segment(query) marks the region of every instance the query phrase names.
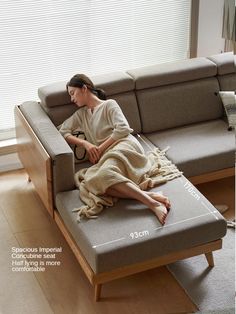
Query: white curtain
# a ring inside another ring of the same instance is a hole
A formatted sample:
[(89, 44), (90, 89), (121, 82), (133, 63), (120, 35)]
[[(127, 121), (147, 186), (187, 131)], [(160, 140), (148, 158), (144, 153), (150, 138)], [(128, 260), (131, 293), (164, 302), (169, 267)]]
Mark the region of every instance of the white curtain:
[(131, 68), (189, 58), (189, 41), (191, 0), (53, 0), (0, 0), (0, 45), (1, 49), (0, 68), (0, 137), (6, 129), (14, 128), (13, 107), (27, 100), (38, 100), (37, 95), (38, 87), (54, 82), (67, 80), (76, 73), (84, 73), (88, 75), (100, 74), (120, 70), (126, 70)]
[(224, 0), (224, 9), (223, 20), (222, 37), (225, 38), (225, 51), (234, 51), (235, 54), (236, 52), (236, 21), (235, 23), (236, 15), (236, 0)]

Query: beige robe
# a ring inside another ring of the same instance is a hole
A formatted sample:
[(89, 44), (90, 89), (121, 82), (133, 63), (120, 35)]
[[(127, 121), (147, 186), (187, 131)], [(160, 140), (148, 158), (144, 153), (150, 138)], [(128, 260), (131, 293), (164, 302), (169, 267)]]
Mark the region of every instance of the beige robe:
[(90, 111), (92, 110), (85, 106), (79, 109), (69, 118), (61, 125), (59, 131), (65, 138), (69, 135), (73, 134), (75, 131), (79, 130), (85, 133), (86, 139), (91, 143), (95, 145), (99, 145), (111, 136), (113, 139), (117, 140), (123, 138), (133, 132), (133, 129), (130, 128), (128, 123), (119, 106), (115, 100), (110, 99), (105, 101), (96, 107), (94, 109), (93, 113)]
[(134, 136), (130, 134), (133, 130), (131, 129), (118, 104), (113, 100), (107, 100), (95, 108), (93, 113), (86, 107), (81, 108), (71, 117), (63, 123), (60, 132), (66, 137), (78, 128), (85, 133), (87, 140), (96, 145), (103, 143), (107, 138), (111, 137), (116, 140), (103, 154), (97, 164), (90, 167), (82, 169), (75, 174), (75, 182), (80, 191), (80, 198), (86, 205), (76, 209), (73, 211), (78, 211), (78, 222), (83, 215), (89, 218), (96, 218), (98, 213), (106, 206), (112, 206), (117, 199), (106, 195), (106, 189), (115, 184), (125, 182), (131, 182), (141, 189), (145, 190), (159, 184), (175, 178), (183, 174), (164, 156), (166, 152), (156, 149), (146, 155), (141, 145)]

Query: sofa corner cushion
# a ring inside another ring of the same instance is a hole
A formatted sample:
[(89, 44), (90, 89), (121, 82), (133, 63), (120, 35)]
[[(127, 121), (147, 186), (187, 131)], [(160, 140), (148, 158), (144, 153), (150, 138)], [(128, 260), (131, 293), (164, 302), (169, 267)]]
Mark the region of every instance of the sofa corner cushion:
[(136, 90), (172, 84), (177, 83), (190, 81), (199, 79), (209, 77), (215, 76), (217, 72), (217, 68), (215, 64), (206, 58), (202, 57), (197, 58), (189, 59), (184, 60), (154, 65), (132, 69), (128, 70), (127, 73), (135, 80)]
[[(104, 209), (99, 215), (97, 219), (82, 219), (79, 224), (76, 220), (76, 212), (71, 211), (82, 204), (79, 198), (79, 191), (75, 190), (68, 192), (58, 193), (56, 200), (56, 205), (62, 219), (66, 227), (77, 243), (83, 255), (95, 274), (109, 271), (137, 263), (146, 262), (152, 259), (160, 257), (167, 254), (173, 253), (222, 238), (226, 232), (226, 223), (223, 217), (216, 211), (214, 207), (195, 187), (190, 184), (188, 180), (182, 176), (158, 187), (154, 191), (161, 190), (170, 198), (172, 206), (167, 218), (165, 226), (161, 226), (156, 217), (147, 207), (134, 200), (119, 200), (113, 207)], [(185, 186), (186, 181), (191, 186), (198, 198), (193, 197), (187, 190)], [(135, 237), (135, 233), (139, 233), (144, 236)]]
[(208, 59), (215, 63), (217, 66), (217, 74), (219, 75), (223, 75), (231, 73), (236, 73), (235, 57), (233, 53), (234, 52), (225, 52), (227, 53), (223, 53), (215, 55), (208, 57)]
[[(134, 82), (132, 78), (128, 74), (118, 71), (119, 72), (114, 72), (106, 74), (91, 76), (91, 79), (96, 87), (104, 89), (107, 96), (124, 92), (130, 91), (134, 89)], [(49, 107), (61, 106), (62, 105), (71, 104), (70, 96), (68, 94), (66, 88), (66, 82), (58, 82), (43, 86), (38, 89), (38, 94), (41, 101), (44, 106)]]

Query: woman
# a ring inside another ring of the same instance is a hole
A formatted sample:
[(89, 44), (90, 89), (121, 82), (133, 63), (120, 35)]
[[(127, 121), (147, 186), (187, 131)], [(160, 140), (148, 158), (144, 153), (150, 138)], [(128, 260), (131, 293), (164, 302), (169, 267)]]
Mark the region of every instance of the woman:
[[(94, 165), (78, 174), (77, 178), (80, 191), (80, 197), (87, 205), (86, 211), (80, 213), (91, 218), (92, 215), (87, 215), (88, 209), (94, 206), (100, 206), (99, 212), (104, 205), (113, 206), (112, 198), (124, 198), (135, 199), (143, 203), (155, 214), (163, 226), (170, 208), (170, 202), (167, 197), (160, 193), (144, 191), (140, 189), (140, 184), (145, 176), (148, 172), (151, 166), (150, 162), (145, 155), (141, 145), (131, 133), (133, 131), (130, 127), (118, 104), (112, 99), (107, 100), (104, 91), (95, 88), (91, 80), (86, 76), (82, 74), (76, 74), (67, 84), (67, 90), (72, 100), (79, 108), (72, 116), (63, 123), (60, 129), (61, 133), (69, 144), (82, 145), (87, 151), (90, 162)], [(79, 127), (85, 134), (86, 140), (80, 139), (72, 135), (73, 131)], [(111, 197), (107, 201), (106, 197)]]

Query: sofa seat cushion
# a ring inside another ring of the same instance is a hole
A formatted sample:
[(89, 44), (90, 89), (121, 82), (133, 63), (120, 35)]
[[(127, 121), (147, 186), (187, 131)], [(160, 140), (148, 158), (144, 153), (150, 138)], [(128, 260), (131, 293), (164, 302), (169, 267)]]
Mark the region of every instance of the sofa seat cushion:
[(233, 131), (228, 131), (228, 124), (221, 119), (219, 119), (210, 121), (172, 129), (164, 131), (146, 134), (145, 135), (152, 143), (162, 149), (170, 145), (170, 149), (167, 151), (166, 155), (171, 161), (175, 163), (179, 170), (183, 171), (185, 176), (190, 177), (227, 168), (234, 167), (235, 136)]
[(226, 232), (226, 223), (224, 219), (221, 215), (207, 199), (183, 176), (156, 187), (154, 190), (161, 191), (169, 197), (172, 206), (167, 218), (166, 223), (163, 227), (154, 215), (146, 206), (141, 204), (134, 200), (127, 200), (121, 199), (112, 207), (104, 209), (99, 215), (97, 219), (82, 219), (80, 223), (76, 222), (77, 213), (71, 211), (82, 204), (79, 198), (79, 190), (59, 193), (56, 198), (56, 207), (70, 233), (78, 245), (83, 255), (95, 273), (100, 273), (113, 270), (124, 266), (146, 261), (161, 256), (203, 244), (222, 238)]

